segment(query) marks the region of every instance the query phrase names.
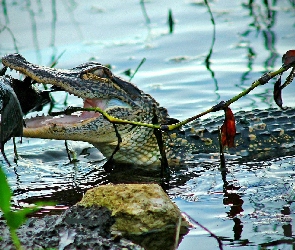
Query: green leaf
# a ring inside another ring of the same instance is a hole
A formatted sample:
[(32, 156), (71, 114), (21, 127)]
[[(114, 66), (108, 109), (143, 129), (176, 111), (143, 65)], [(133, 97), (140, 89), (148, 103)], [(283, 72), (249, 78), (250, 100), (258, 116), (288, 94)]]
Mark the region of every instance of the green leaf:
[(32, 207), (34, 208), (24, 208), (20, 210), (16, 211), (10, 211), (4, 215), (5, 218), (7, 222), (7, 224), (11, 229), (15, 230), (19, 228), (26, 220), (26, 215), (35, 211), (36, 209), (36, 207)]
[(24, 223), (25, 219), (26, 219), (24, 214), (19, 211), (15, 212), (14, 211), (10, 211), (4, 215), (5, 218), (10, 229), (14, 230), (18, 228)]
[(8, 213), (10, 210), (10, 206), (11, 194), (12, 196), (11, 191), (7, 181), (5, 173), (3, 171), (1, 165), (0, 168), (0, 204), (0, 208), (4, 214)]
[(53, 205), (56, 203), (48, 202), (39, 202), (38, 205), (21, 209), (16, 211), (8, 211), (8, 212), (4, 214), (4, 216), (7, 222), (7, 224), (12, 230), (16, 230), (17, 229), (25, 222), (27, 218), (26, 217), (27, 215), (36, 211), (43, 205)]

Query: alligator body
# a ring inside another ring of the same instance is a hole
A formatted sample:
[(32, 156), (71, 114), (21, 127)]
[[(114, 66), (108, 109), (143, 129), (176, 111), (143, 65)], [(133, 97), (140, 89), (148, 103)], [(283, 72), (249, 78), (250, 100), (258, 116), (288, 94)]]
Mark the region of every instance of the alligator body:
[[(19, 54), (10, 54), (2, 58), (3, 65), (20, 72), (35, 82), (53, 85), (84, 100), (84, 107), (99, 107), (115, 117), (147, 123), (151, 123), (156, 115), (159, 124), (167, 124), (174, 121), (169, 117), (166, 109), (159, 106), (154, 98), (140, 90), (133, 84), (113, 75), (109, 69), (96, 62), (89, 62), (69, 70), (55, 69), (30, 63)], [(279, 152), (285, 153), (292, 152), (294, 144), (294, 128), (295, 114), (293, 109), (284, 111), (273, 109), (263, 111), (241, 112), (235, 113), (237, 124), (236, 146), (230, 153), (244, 157), (256, 157), (272, 155)], [(114, 126), (98, 113), (84, 111), (79, 113), (55, 117), (51, 116), (45, 116), (26, 119), (22, 136), (49, 139), (87, 141), (98, 148), (107, 158), (112, 155), (118, 143), (118, 139), (115, 132)], [(181, 130), (163, 133), (163, 136), (167, 157), (171, 165), (192, 159), (196, 157), (200, 157), (202, 153), (214, 153), (219, 152), (219, 146), (217, 128), (222, 125), (223, 117), (217, 119), (198, 121), (186, 126)], [(113, 157), (116, 162), (147, 166), (159, 164), (160, 155), (158, 146), (153, 129), (149, 128), (123, 124), (118, 124), (117, 128), (122, 140), (120, 148)]]

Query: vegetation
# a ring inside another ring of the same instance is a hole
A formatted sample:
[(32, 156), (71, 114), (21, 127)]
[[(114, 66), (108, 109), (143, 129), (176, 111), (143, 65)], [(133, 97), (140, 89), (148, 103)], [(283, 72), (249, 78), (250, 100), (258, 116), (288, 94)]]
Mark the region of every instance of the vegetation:
[(10, 231), (11, 238), (15, 247), (18, 250), (22, 249), (19, 238), (18, 237), (16, 233), (16, 230), (26, 221), (26, 217), (28, 214), (33, 212), (37, 210), (40, 206), (40, 205), (44, 205), (44, 203), (40, 203), (37, 205), (32, 207), (20, 209), (21, 210), (14, 211), (12, 210), (11, 201), (12, 193), (10, 189), (9, 185), (7, 181), (6, 176), (1, 166), (0, 167), (0, 192), (1, 196), (0, 203), (0, 208), (3, 213), (4, 218), (5, 218)]

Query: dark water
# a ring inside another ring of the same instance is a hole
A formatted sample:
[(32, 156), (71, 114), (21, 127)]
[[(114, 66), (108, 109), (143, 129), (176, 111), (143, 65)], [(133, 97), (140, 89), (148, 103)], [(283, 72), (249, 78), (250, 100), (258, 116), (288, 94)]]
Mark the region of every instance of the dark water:
[[(237, 94), (266, 72), (278, 69), (281, 65), (281, 57), (286, 51), (295, 47), (295, 12), (294, 1), (235, 1), (227, 0), (210, 2), (215, 24), (216, 33), (213, 37), (213, 25), (207, 8), (202, 1), (148, 1), (143, 5), (138, 1), (88, 1), (84, 3), (76, 1), (2, 1), (0, 21), (0, 54), (19, 52), (30, 61), (48, 66), (59, 57), (57, 67), (70, 68), (89, 60), (95, 60), (112, 66), (113, 72), (128, 79), (123, 72), (129, 69), (135, 70), (143, 58), (147, 58), (133, 79), (139, 88), (150, 94), (169, 110), (171, 116), (180, 119), (187, 118)], [(238, 247), (245, 249), (294, 249), (294, 160), (293, 156), (279, 157), (265, 162), (229, 163), (226, 176), (220, 172), (218, 162), (206, 159), (200, 159), (178, 169), (172, 169), (170, 184), (167, 191), (182, 211), (221, 238), (225, 248)], [(104, 160), (101, 154), (86, 143), (70, 143), (77, 152), (79, 163), (69, 163), (63, 141), (24, 139), (22, 143), (17, 145), (21, 159), (13, 167), (4, 166), (9, 182), (15, 193), (14, 203), (21, 206), (40, 200), (56, 200), (61, 206), (54, 209), (60, 209), (73, 204), (81, 197), (87, 188), (104, 183), (151, 179), (158, 180), (158, 172), (135, 174), (128, 168), (124, 177), (119, 170), (107, 174), (101, 166)], [(272, 96), (273, 81), (257, 89), (231, 106), (233, 110), (263, 109), (275, 106)], [(178, 249), (218, 249), (217, 241), (197, 225), (183, 240)], [(283, 94), (284, 105), (294, 107), (295, 87), (291, 84)], [(57, 102), (56, 109), (63, 108), (66, 95), (61, 93), (54, 96)], [(174, 30), (170, 34), (167, 19), (170, 8), (175, 21)], [(13, 163), (13, 146), (10, 142), (5, 146), (8, 157)], [(70, 96), (67, 105), (77, 105), (77, 100)], [(209, 64), (204, 63), (214, 42)], [(47, 207), (42, 213), (52, 212), (53, 208)], [(44, 113), (50, 108), (45, 106)]]

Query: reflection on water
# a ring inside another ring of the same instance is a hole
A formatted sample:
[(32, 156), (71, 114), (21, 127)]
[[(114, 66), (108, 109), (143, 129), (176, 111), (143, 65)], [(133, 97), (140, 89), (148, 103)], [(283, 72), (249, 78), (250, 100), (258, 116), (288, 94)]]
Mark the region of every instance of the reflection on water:
[[(143, 58), (147, 59), (135, 75), (134, 80), (139, 87), (153, 96), (170, 111), (171, 116), (181, 119), (191, 116), (223, 100), (227, 100), (247, 87), (265, 72), (280, 67), (282, 54), (294, 47), (294, 1), (208, 1), (209, 5), (198, 1), (121, 1), (96, 1), (78, 2), (70, 0), (58, 1), (3, 1), (1, 6), (0, 27), (1, 44), (0, 54), (19, 52), (29, 60), (40, 64), (51, 65), (57, 61), (57, 67), (70, 68), (90, 59), (111, 65), (117, 75), (129, 69), (135, 70)], [(166, 186), (167, 192), (184, 212), (210, 230), (221, 239), (225, 248), (244, 246), (246, 249), (294, 247), (294, 156), (259, 162), (250, 162), (243, 164), (232, 161), (227, 162), (228, 172), (220, 172), (218, 161), (202, 158), (170, 170), (170, 178)], [(102, 167), (105, 160), (99, 152), (85, 144), (74, 144), (79, 162), (69, 163), (63, 142), (46, 140), (24, 139), (23, 143), (17, 145), (21, 159), (11, 168), (5, 165), (9, 181), (14, 191), (16, 207), (42, 200), (56, 200), (59, 205), (68, 206), (77, 202), (88, 188), (105, 183), (152, 182), (162, 183), (160, 170), (134, 169), (124, 165), (108, 173)], [(233, 105), (233, 110), (272, 107), (272, 86), (264, 86)], [(197, 226), (183, 240), (178, 249), (194, 249), (194, 245), (203, 245), (205, 249), (217, 249), (217, 242)], [(56, 94), (54, 107), (45, 106), (44, 111), (62, 109), (66, 106), (77, 104), (75, 99), (69, 96), (67, 100), (64, 94)], [(284, 105), (294, 106), (294, 87), (290, 86), (287, 92), (283, 93)], [(13, 145), (9, 142), (6, 147), (9, 159), (13, 161)], [(173, 32), (169, 31), (169, 12), (174, 19)], [(43, 211), (48, 214), (48, 207)]]
[(258, 33), (258, 32), (263, 34), (264, 41), (264, 45), (265, 49), (269, 51), (270, 55), (265, 62), (265, 69), (270, 70), (274, 67), (276, 60), (279, 56), (277, 52), (275, 47), (276, 39), (276, 33), (272, 30), (276, 22), (276, 17), (277, 11), (274, 10), (274, 6), (278, 5), (276, 0), (271, 4), (267, 1), (265, 1), (261, 4), (257, 4), (256, 1), (250, 0), (248, 4), (244, 6), (249, 9), (249, 15), (254, 19), (248, 26), (254, 28), (254, 30), (249, 29), (244, 32), (245, 37), (250, 36), (252, 31)]
[[(268, 53), (268, 57), (264, 61), (264, 72), (271, 71), (275, 67), (276, 63), (280, 58), (279, 54), (275, 48), (276, 42), (276, 32), (273, 30), (276, 23), (276, 16), (277, 12), (273, 7), (277, 5), (277, 1), (275, 1), (271, 4), (267, 1), (263, 1), (262, 3), (258, 3), (261, 1), (255, 1), (249, 0), (248, 4), (243, 5), (245, 9), (248, 9), (249, 13), (250, 21), (246, 30), (242, 32), (243, 40), (240, 45), (241, 49), (245, 49), (249, 52), (247, 53), (248, 61), (248, 69), (241, 77), (241, 82), (237, 85), (243, 90), (247, 88), (242, 86), (249, 80), (248, 74), (249, 75), (253, 69), (253, 62), (257, 55), (255, 51), (256, 44), (251, 42), (254, 35), (255, 36), (260, 35), (263, 40), (264, 48)], [(269, 97), (268, 99), (269, 91), (267, 88), (264, 93), (257, 95), (263, 103), (268, 104), (270, 101)], [(253, 100), (253, 106), (255, 106), (255, 100)]]
[(213, 31), (211, 45), (208, 54), (205, 59), (205, 64), (207, 69), (211, 74), (211, 76), (214, 81), (215, 86), (215, 90), (217, 97), (216, 101), (220, 100), (220, 96), (218, 93), (219, 88), (218, 86), (218, 82), (216, 78), (215, 79), (215, 74), (213, 70), (211, 68), (211, 64), (210, 59), (212, 55), (214, 46), (215, 45), (216, 37), (216, 26), (213, 14), (212, 13), (210, 6), (207, 0), (204, 1), (210, 15), (211, 20), (212, 24), (213, 28), (212, 26)]

